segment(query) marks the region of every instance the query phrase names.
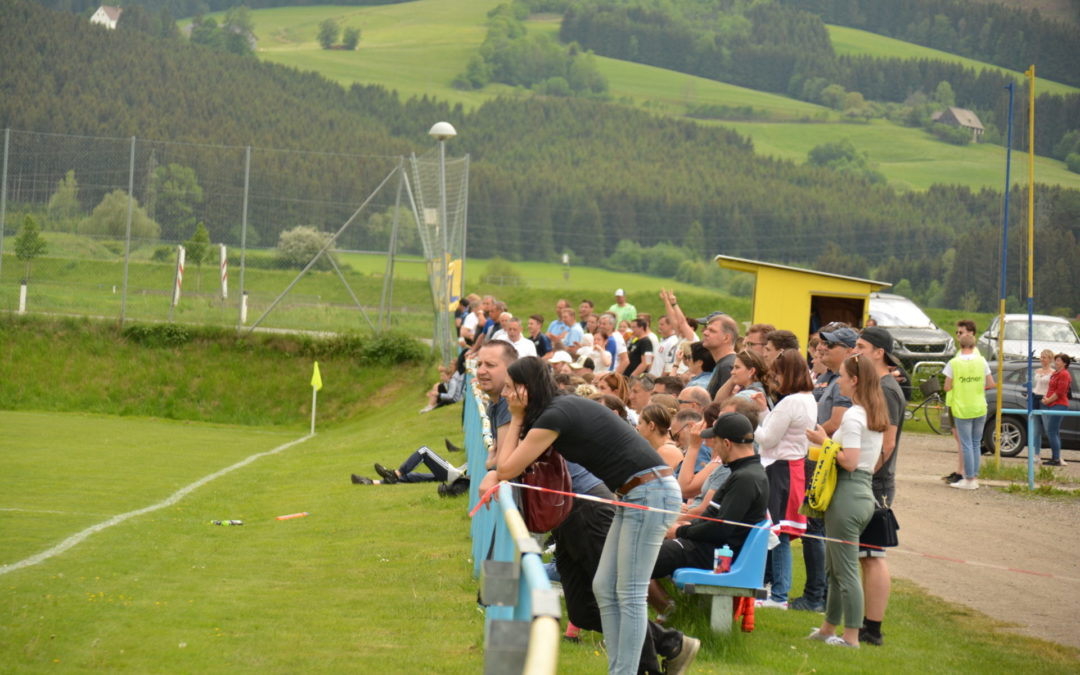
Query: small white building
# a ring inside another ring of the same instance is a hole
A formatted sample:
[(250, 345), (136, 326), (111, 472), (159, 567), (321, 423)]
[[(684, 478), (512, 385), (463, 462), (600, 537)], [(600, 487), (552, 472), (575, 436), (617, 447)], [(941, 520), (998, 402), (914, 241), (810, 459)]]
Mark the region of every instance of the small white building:
[(936, 112), (931, 115), (931, 121), (970, 130), (972, 133), (972, 142), (978, 143), (981, 139), (981, 137), (984, 132), (984, 128), (978, 116), (971, 110), (955, 107), (949, 107), (945, 110)]
[(104, 26), (110, 29), (115, 29), (119, 18), (123, 10), (119, 7), (113, 6), (102, 5), (96, 11), (90, 19), (90, 23)]

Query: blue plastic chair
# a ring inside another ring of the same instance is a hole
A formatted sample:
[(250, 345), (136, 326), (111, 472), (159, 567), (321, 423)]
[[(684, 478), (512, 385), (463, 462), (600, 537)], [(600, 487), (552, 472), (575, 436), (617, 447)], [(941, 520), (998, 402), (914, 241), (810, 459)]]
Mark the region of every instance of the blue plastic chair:
[(726, 597), (763, 596), (763, 586), (771, 521), (767, 519), (755, 524), (728, 572), (720, 574), (697, 568), (679, 568), (671, 577), (677, 587), (690, 594), (705, 594), (713, 596), (710, 623), (715, 632), (730, 633), (732, 623), (732, 603), (722, 601)]

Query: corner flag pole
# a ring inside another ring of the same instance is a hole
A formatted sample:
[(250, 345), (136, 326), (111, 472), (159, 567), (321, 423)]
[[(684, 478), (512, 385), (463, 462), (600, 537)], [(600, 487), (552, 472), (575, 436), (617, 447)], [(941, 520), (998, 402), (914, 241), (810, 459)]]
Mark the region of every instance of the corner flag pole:
[(317, 393), (323, 386), (320, 372), (317, 360), (314, 364), (313, 374), (311, 379), (312, 393), (311, 434), (314, 435), (315, 433), (316, 407), (317, 403)]

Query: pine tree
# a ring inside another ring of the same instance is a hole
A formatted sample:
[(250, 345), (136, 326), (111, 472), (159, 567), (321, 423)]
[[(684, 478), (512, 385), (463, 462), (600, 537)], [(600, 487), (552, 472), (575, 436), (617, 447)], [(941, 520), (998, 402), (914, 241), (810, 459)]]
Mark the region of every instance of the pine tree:
[(29, 281), (32, 260), (46, 252), (47, 248), (46, 242), (40, 233), (40, 229), (35, 219), (30, 215), (26, 215), (21, 229), (15, 240), (16, 258), (26, 262), (26, 271), (25, 280)]

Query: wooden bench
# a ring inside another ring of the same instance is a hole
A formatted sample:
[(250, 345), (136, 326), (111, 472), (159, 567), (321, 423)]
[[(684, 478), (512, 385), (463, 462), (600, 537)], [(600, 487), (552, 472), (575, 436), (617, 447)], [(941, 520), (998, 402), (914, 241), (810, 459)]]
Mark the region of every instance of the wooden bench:
[(710, 623), (713, 630), (720, 633), (730, 633), (732, 629), (733, 603), (737, 597), (767, 598), (767, 593), (763, 586), (771, 522), (765, 519), (754, 526), (728, 572), (720, 574), (697, 568), (680, 568), (671, 576), (675, 585), (686, 593), (712, 596)]

